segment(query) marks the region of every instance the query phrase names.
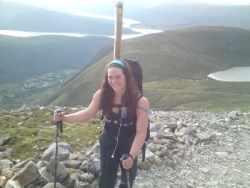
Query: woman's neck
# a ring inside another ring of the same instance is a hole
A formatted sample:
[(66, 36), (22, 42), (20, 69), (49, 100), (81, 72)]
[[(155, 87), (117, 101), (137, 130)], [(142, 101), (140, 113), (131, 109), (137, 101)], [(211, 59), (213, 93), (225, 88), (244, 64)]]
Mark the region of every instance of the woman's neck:
[(115, 93), (115, 97), (114, 100), (115, 104), (123, 104), (124, 103), (124, 99), (125, 95), (122, 91), (121, 93)]

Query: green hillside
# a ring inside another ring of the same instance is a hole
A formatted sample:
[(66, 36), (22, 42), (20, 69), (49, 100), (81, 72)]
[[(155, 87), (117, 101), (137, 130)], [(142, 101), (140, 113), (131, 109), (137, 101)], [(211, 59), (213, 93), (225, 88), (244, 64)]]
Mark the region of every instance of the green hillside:
[[(122, 48), (122, 57), (125, 58), (137, 59), (142, 65), (144, 72), (144, 79), (145, 95), (149, 98), (152, 108), (159, 109), (172, 109), (203, 108), (211, 110), (230, 110), (236, 108), (249, 108), (246, 102), (250, 99), (249, 94), (250, 83), (225, 83), (211, 80), (207, 78), (207, 74), (237, 66), (250, 66), (250, 31), (236, 28), (216, 27), (196, 27), (194, 28), (184, 29), (172, 31), (168, 31), (158, 34), (154, 34), (134, 39), (123, 41)], [(46, 104), (63, 105), (67, 106), (84, 105), (88, 105), (92, 97), (93, 92), (99, 88), (104, 72), (104, 67), (112, 58), (113, 53), (110, 53), (95, 64), (82, 71), (69, 82), (62, 87), (55, 93), (53, 97), (48, 99)]]
[(17, 108), (26, 104), (40, 104), (43, 99), (51, 95), (54, 89), (61, 85), (77, 72), (97, 59), (101, 58), (98, 56), (104, 56), (99, 52), (107, 53), (103, 48), (108, 45), (113, 45), (113, 40), (106, 37), (86, 37), (82, 38), (62, 36), (49, 36), (31, 37), (25, 38), (4, 36), (0, 35), (0, 109)]
[(95, 54), (101, 49), (109, 43), (112, 42), (112, 39), (104, 37), (87, 37), (81, 38), (62, 36), (50, 36), (30, 37), (26, 38), (14, 37), (0, 35), (0, 60), (1, 58), (0, 67), (1, 72), (0, 79), (0, 83), (15, 81), (18, 81), (29, 78), (33, 76), (40, 76), (51, 71), (59, 70), (72, 69), (78, 69), (86, 66)]

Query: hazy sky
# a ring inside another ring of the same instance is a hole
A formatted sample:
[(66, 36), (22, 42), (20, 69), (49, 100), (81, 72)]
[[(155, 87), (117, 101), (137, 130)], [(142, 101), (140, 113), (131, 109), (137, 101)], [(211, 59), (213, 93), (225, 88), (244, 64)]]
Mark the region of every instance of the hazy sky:
[[(60, 9), (75, 8), (81, 6), (89, 6), (94, 5), (94, 6), (98, 5), (98, 3), (102, 2), (113, 4), (117, 1), (115, 0), (21, 0), (23, 1), (17, 0), (3, 0), (5, 1), (22, 3), (45, 8), (56, 8)], [(185, 3), (205, 3), (212, 4), (233, 5), (250, 5), (250, 0), (123, 0), (124, 4), (129, 3), (140, 4), (146, 6), (156, 5), (162, 3), (180, 4)]]

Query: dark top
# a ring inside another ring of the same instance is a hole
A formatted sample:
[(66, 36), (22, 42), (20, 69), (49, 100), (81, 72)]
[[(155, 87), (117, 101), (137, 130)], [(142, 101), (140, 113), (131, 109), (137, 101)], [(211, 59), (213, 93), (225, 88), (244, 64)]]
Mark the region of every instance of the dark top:
[(115, 156), (119, 158), (124, 154), (128, 154), (130, 151), (131, 146), (133, 142), (136, 132), (136, 119), (135, 119), (131, 121), (128, 117), (123, 118), (122, 119), (121, 114), (117, 114), (113, 112), (109, 115), (103, 117), (104, 125), (104, 129), (103, 134), (102, 136), (106, 137), (108, 140), (108, 147), (110, 152), (110, 156), (114, 155)]

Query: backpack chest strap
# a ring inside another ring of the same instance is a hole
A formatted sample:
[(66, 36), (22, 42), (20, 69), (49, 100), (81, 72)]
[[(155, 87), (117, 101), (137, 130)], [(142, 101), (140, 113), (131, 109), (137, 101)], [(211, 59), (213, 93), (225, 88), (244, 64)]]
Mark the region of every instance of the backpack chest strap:
[(106, 123), (114, 125), (130, 126), (134, 125), (133, 121), (132, 123), (131, 121), (130, 123), (124, 122), (121, 124), (119, 120), (115, 119), (108, 119), (108, 118), (104, 116), (103, 118), (103, 122)]

